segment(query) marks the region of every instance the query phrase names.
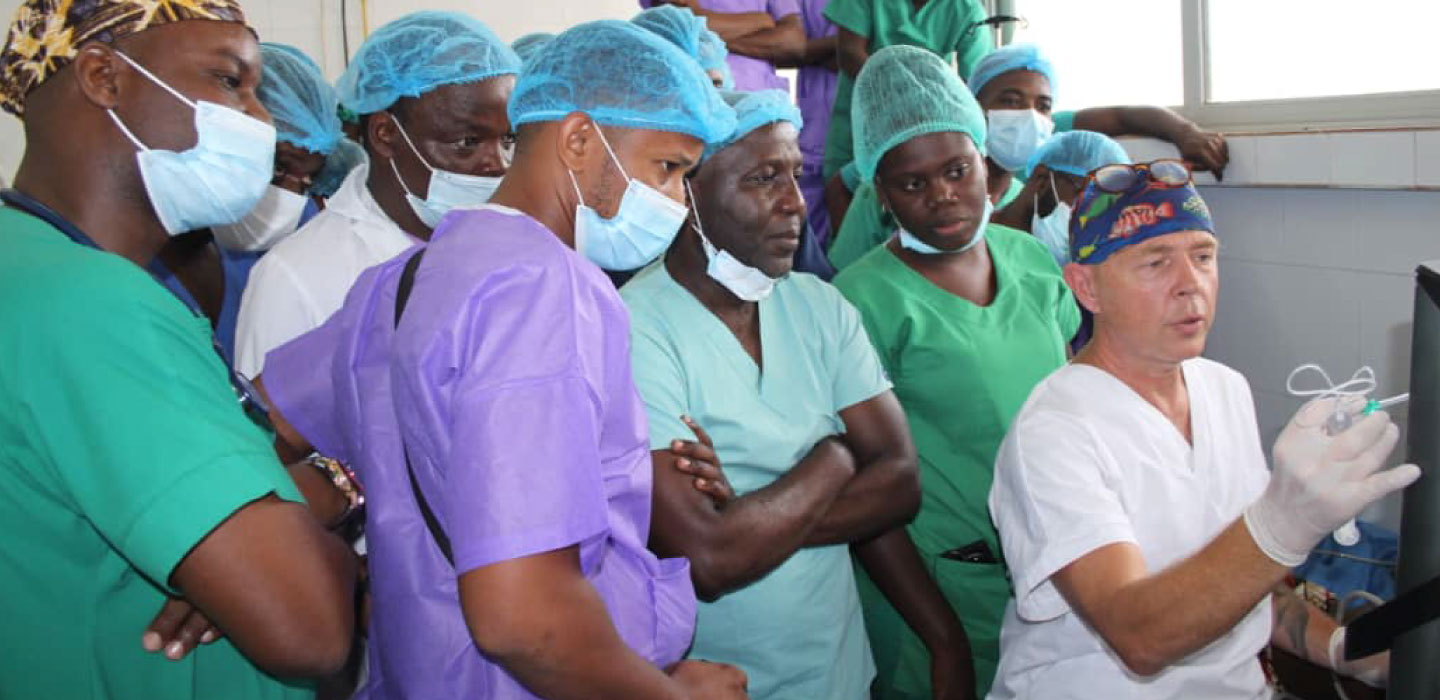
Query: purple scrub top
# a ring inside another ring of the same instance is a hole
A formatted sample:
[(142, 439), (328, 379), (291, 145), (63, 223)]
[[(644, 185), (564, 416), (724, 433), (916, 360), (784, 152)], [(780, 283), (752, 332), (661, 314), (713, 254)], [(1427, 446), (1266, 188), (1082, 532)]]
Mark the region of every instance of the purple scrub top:
[[(797, 77), (796, 100), (805, 122), (799, 140), (805, 163), (819, 166), (823, 160), (825, 143), (838, 77), (836, 72), (820, 65), (812, 65), (799, 68)], [(815, 39), (837, 35), (837, 27), (823, 15), (828, 0), (798, 0), (807, 39)]]
[[(578, 256), (540, 223), (514, 210), (493, 206), (448, 214), (433, 234), (398, 331), (393, 329), (396, 285), (409, 253), (365, 271), (338, 312), (322, 326), (268, 354), (264, 382), (278, 410), (322, 452), (349, 461), (368, 491), (366, 520), (372, 596), (368, 679), (357, 699), (477, 697), (491, 699), (535, 697), (474, 646), (459, 605), (456, 573), (578, 544), (582, 571), (602, 597), (621, 637), (636, 652), (661, 668), (681, 659), (693, 637), (696, 600), (685, 559), (659, 560), (646, 549), (651, 510), (652, 472), (645, 409), (632, 382), (628, 314), (616, 291), (597, 267)], [(456, 569), (451, 569), (425, 527), (406, 475), (401, 433), (423, 493), (452, 544)]]
[[(789, 90), (789, 82), (777, 75), (774, 67), (769, 61), (738, 55), (732, 51), (726, 59), (735, 80), (735, 89), (743, 91), (770, 89)], [(767, 12), (775, 21), (800, 12), (799, 0), (700, 0), (699, 5), (708, 10), (725, 13)], [(647, 9), (658, 4), (656, 0), (640, 0), (640, 6)]]

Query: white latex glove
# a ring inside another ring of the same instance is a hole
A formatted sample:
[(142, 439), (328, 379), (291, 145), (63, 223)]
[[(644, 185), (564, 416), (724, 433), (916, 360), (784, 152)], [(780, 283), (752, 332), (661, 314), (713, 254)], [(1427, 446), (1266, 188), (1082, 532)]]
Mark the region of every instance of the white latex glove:
[(1336, 399), (1317, 399), (1302, 406), (1279, 436), (1273, 450), (1274, 464), (1269, 484), (1263, 495), (1244, 512), (1245, 523), (1257, 545), (1271, 558), (1289, 568), (1303, 564), (1310, 550), (1326, 535), (1341, 526), (1373, 502), (1414, 482), (1420, 475), (1419, 467), (1409, 464), (1383, 471), (1379, 470), (1398, 441), (1399, 432), (1383, 410), (1355, 422), (1349, 429), (1333, 437), (1325, 434), (1325, 420), (1336, 408)]
[(1352, 661), (1344, 661), (1344, 655), (1346, 626), (1335, 629), (1329, 641), (1328, 648), (1331, 667), (1336, 673), (1353, 678), (1373, 688), (1387, 688), (1388, 684), (1391, 656), (1389, 651)]

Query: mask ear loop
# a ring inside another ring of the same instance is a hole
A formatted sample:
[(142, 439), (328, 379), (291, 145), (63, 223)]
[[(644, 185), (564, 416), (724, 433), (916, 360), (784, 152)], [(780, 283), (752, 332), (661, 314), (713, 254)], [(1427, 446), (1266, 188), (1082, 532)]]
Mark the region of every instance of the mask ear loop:
[[(604, 134), (599, 125), (592, 120), (591, 122), (599, 136), (603, 146), (616, 166), (620, 171), (628, 183), (629, 180), (628, 175), (611, 148)], [(585, 206), (583, 193), (579, 187), (577, 178), (575, 176), (574, 172), (567, 168), (567, 171), (580, 202), (581, 206)]]
[[(112, 51), (132, 68), (191, 108), (196, 109), (197, 105), (191, 100), (170, 86), (123, 52), (116, 49)], [(106, 109), (107, 114), (127, 139), (141, 151), (147, 151), (152, 150), (142, 142), (138, 138), (119, 118), (113, 109)]]
[(397, 116), (390, 112), (386, 112), (392, 121), (412, 152), (423, 165), (434, 174), (436, 170), (419, 151), (411, 139)]
[(608, 154), (627, 182), (631, 179), (613, 150), (599, 125), (592, 120), (596, 131), (599, 135), (601, 142)]
[(196, 103), (176, 90), (172, 87), (160, 79), (147, 69), (123, 52), (117, 49), (113, 52), (119, 56), (133, 68), (150, 80), (193, 109), (197, 107)]
[(696, 200), (688, 178), (684, 182), (685, 188), (690, 201), (690, 210), (696, 231), (701, 241), (708, 258), (712, 258), (718, 254), (718, 250), (703, 232), (703, 226), (701, 223)]

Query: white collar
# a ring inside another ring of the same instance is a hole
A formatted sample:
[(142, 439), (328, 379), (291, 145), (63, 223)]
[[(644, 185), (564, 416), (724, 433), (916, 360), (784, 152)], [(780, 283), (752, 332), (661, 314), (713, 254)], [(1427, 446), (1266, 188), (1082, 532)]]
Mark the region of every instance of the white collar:
[(364, 238), (367, 234), (384, 236), (390, 234), (402, 238), (408, 243), (415, 243), (420, 241), (399, 227), (384, 211), (374, 199), (367, 186), (369, 162), (358, 165), (350, 172), (335, 193), (326, 202), (326, 210), (345, 217), (356, 224), (351, 229)]

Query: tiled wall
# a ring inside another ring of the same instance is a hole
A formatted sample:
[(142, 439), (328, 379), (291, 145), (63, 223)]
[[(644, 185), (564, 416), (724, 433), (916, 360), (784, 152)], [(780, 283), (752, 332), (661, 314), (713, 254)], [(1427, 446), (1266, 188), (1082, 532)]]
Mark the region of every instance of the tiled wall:
[[(1221, 239), (1221, 288), (1217, 321), (1205, 354), (1246, 374), (1254, 391), (1262, 435), (1267, 447), (1300, 403), (1285, 392), (1286, 378), (1295, 366), (1314, 361), (1340, 382), (1362, 365), (1372, 366), (1379, 380), (1378, 395), (1387, 396), (1408, 391), (1413, 303), (1413, 271), (1420, 262), (1440, 259), (1440, 192), (1406, 189), (1440, 185), (1440, 132), (1421, 131), (1231, 137), (1231, 164), (1221, 185), (1201, 188), (1214, 214)], [(1126, 146), (1137, 160), (1174, 155), (1173, 149), (1154, 141), (1126, 141)], [(1399, 498), (1391, 498), (1366, 515), (1390, 527), (1398, 526)], [(1391, 411), (1405, 429), (1406, 409)], [(1394, 460), (1404, 459), (1402, 447)]]
[[(1222, 240), (1219, 316), (1206, 354), (1243, 372), (1252, 383), (1265, 443), (1271, 441), (1299, 403), (1284, 392), (1287, 374), (1297, 365), (1314, 361), (1340, 382), (1361, 365), (1371, 365), (1379, 381), (1378, 395), (1387, 396), (1408, 391), (1413, 303), (1413, 272), (1418, 262), (1440, 259), (1440, 192), (1210, 188), (1203, 191), (1214, 212)], [(1371, 516), (1393, 526), (1398, 522), (1398, 502), (1393, 500)], [(1403, 429), (1406, 411), (1402, 408), (1393, 411)]]

